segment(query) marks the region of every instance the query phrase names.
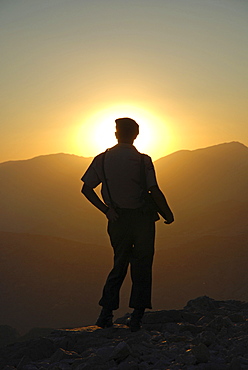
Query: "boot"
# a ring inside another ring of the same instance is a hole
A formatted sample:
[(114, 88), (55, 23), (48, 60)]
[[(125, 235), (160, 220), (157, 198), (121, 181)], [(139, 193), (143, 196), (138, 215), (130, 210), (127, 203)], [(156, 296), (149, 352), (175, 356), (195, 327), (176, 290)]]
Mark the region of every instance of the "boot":
[(131, 332), (135, 332), (141, 329), (141, 326), (142, 318), (144, 314), (145, 309), (134, 309), (134, 310), (127, 322), (127, 326), (129, 326), (131, 330)]
[(95, 325), (100, 327), (103, 328), (108, 328), (113, 326), (112, 317), (113, 319), (113, 314), (111, 309), (105, 308), (103, 307), (99, 316), (97, 320)]

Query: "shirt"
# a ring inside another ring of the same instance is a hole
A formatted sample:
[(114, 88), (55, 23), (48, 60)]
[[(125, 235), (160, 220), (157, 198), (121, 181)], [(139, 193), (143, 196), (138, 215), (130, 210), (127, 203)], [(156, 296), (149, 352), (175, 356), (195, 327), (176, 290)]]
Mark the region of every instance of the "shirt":
[[(113, 203), (120, 208), (129, 208), (133, 209), (141, 207), (144, 203), (144, 200), (142, 196), (143, 190), (141, 183), (141, 155), (132, 144), (119, 143), (108, 150), (105, 155), (104, 162), (104, 169), (106, 178)], [(94, 188), (101, 184), (102, 184), (101, 192), (104, 203), (111, 207), (111, 202), (109, 198), (108, 191), (104, 180), (103, 169), (103, 152), (93, 159), (91, 164), (81, 179), (89, 187)], [(147, 154), (144, 157), (145, 170), (147, 189), (157, 184), (157, 182), (154, 167), (151, 159)]]

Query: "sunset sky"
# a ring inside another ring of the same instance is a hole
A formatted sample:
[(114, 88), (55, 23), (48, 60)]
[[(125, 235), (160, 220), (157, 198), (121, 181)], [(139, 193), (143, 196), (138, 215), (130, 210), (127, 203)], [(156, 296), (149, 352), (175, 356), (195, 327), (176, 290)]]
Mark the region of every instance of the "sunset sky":
[(11, 160), (30, 158), (39, 155), (62, 152), (75, 154), (87, 157), (94, 156), (107, 147), (115, 144), (114, 131), (114, 118), (129, 116), (137, 120), (141, 133), (136, 145), (138, 149), (151, 155), (154, 160), (180, 149), (195, 149), (229, 141), (239, 141), (248, 146), (248, 0), (0, 0), (0, 87), (0, 162)]

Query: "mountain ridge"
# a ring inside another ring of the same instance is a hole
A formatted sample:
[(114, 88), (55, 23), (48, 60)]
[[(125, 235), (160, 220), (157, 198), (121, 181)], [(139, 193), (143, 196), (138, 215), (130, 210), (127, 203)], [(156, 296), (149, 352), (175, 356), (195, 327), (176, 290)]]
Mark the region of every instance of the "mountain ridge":
[[(98, 316), (97, 302), (101, 293), (102, 285), (112, 265), (112, 251), (106, 230), (107, 222), (106, 217), (88, 202), (81, 194), (81, 177), (91, 160), (67, 154), (58, 154), (0, 166), (0, 243), (2, 269), (0, 267), (0, 292), (5, 299), (0, 308), (0, 316), (4, 319), (3, 323), (22, 322), (25, 327), (46, 326), (75, 326), (81, 319), (83, 312), (87, 324)], [(245, 279), (248, 263), (244, 252), (248, 242), (248, 161), (247, 148), (239, 143), (229, 143), (207, 149), (197, 150), (187, 153), (181, 152), (158, 160), (155, 165), (159, 186), (163, 190), (175, 216), (175, 222), (169, 226), (157, 221), (156, 251), (154, 263), (154, 305), (156, 309), (162, 308), (181, 307), (183, 301), (202, 294), (225, 299), (234, 297), (248, 300), (248, 283)], [(129, 276), (122, 289), (122, 308), (127, 310), (130, 281)], [(68, 322), (72, 310), (75, 321)]]
[[(223, 147), (229, 145), (234, 145), (238, 148), (239, 146), (239, 148), (243, 147), (243, 149), (248, 149), (248, 147), (244, 144), (238, 141), (232, 141), (230, 142), (226, 142), (212, 145), (195, 149), (189, 150), (191, 149), (184, 149), (178, 150), (153, 161), (157, 162), (164, 158), (175, 155), (175, 154), (180, 153), (189, 153), (208, 149), (213, 148)], [(59, 152), (57, 153), (43, 154), (35, 156), (30, 158), (24, 159), (9, 160), (1, 162), (0, 161), (0, 165), (16, 162), (25, 162), (37, 159), (41, 159), (46, 157), (49, 158), (62, 156), (75, 157), (89, 161), (93, 159), (94, 158), (93, 156), (87, 157), (77, 155), (72, 153)], [(135, 142), (134, 145), (135, 147)]]
[[(102, 244), (101, 240), (107, 241), (105, 229), (106, 225), (106, 220), (103, 215), (88, 202), (81, 194), (81, 177), (90, 163), (91, 159), (67, 154), (53, 154), (48, 156), (40, 156), (29, 160), (14, 162), (10, 162), (0, 165), (0, 179), (1, 183), (0, 196), (0, 206), (2, 211), (0, 215), (0, 230), (14, 232), (24, 232), (36, 234), (51, 235), (73, 240), (85, 240), (94, 244)], [(248, 148), (239, 143), (227, 143), (185, 153), (181, 151), (162, 158), (154, 163), (157, 175), (158, 183), (175, 214), (176, 222), (166, 229), (162, 223), (158, 223), (159, 234), (178, 236), (186, 224), (193, 235), (197, 231), (190, 222), (205, 210), (207, 224), (213, 218), (212, 209), (216, 208), (215, 204), (225, 204), (226, 212), (232, 213), (233, 201), (240, 205), (241, 209), (248, 200)], [(224, 214), (216, 220), (217, 227), (222, 228)], [(229, 210), (227, 203), (230, 202)], [(242, 218), (241, 224), (245, 223)], [(190, 220), (185, 223), (186, 218)], [(223, 151), (228, 154), (223, 155)]]

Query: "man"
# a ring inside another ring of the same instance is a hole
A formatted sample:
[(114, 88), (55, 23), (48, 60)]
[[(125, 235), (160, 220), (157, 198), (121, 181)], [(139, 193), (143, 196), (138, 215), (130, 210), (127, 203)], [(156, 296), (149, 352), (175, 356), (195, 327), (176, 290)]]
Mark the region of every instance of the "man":
[[(118, 144), (95, 157), (93, 161), (82, 178), (83, 183), (82, 192), (91, 203), (107, 216), (108, 222), (108, 231), (114, 252), (114, 266), (107, 278), (99, 304), (102, 309), (96, 325), (103, 328), (112, 326), (113, 310), (119, 309), (119, 291), (126, 275), (129, 264), (131, 269), (132, 288), (129, 305), (133, 310), (129, 324), (132, 332), (140, 329), (143, 315), (146, 308), (152, 308), (151, 301), (152, 267), (154, 251), (155, 221), (159, 218), (148, 200), (150, 196), (160, 209), (159, 213), (163, 216), (167, 225), (174, 221), (173, 215), (157, 183), (154, 169), (151, 158), (138, 152), (133, 143), (139, 133), (139, 125), (133, 120), (129, 118), (120, 118), (116, 121), (116, 136)], [(101, 190), (103, 202), (98, 196), (94, 190), (100, 183), (103, 185)]]

